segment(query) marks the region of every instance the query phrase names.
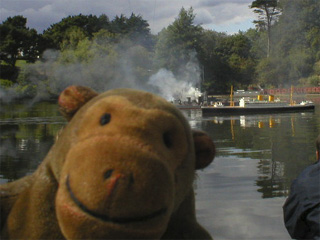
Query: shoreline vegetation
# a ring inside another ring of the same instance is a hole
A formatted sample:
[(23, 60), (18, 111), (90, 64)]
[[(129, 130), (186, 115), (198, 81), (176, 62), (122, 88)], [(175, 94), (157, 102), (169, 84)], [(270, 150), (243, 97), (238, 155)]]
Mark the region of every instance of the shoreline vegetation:
[(149, 24), (142, 16), (132, 13), (129, 17), (120, 15), (111, 20), (105, 15), (83, 15), (69, 16), (52, 25), (41, 34), (26, 27), (27, 19), (22, 16), (10, 17), (0, 24), (0, 58), (1, 62), (0, 81), (0, 98), (3, 103), (15, 99), (34, 99), (45, 100), (55, 98), (65, 87), (75, 84), (87, 86), (99, 91), (120, 87), (138, 88), (155, 92), (170, 93), (174, 96), (174, 91), (184, 89), (198, 89), (211, 95), (229, 94), (231, 85), (235, 90), (252, 88), (273, 89), (296, 87), (320, 87), (320, 27), (317, 22), (320, 17), (320, 2), (294, 0), (264, 1), (256, 0), (249, 6), (257, 15), (256, 28), (230, 35), (226, 33), (205, 29), (200, 25), (194, 23), (196, 17), (192, 7), (188, 9), (182, 8), (174, 21), (155, 35), (151, 34)]

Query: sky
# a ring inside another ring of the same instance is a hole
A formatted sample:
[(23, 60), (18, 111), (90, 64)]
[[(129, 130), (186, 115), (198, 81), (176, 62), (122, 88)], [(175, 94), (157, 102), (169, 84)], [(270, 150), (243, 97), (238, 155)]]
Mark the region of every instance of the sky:
[(250, 28), (254, 28), (253, 21), (257, 17), (249, 7), (253, 0), (66, 0), (0, 0), (0, 17), (1, 23), (11, 16), (21, 15), (27, 18), (27, 27), (36, 29), (40, 34), (51, 25), (60, 21), (67, 16), (80, 14), (87, 15), (91, 14), (98, 16), (105, 13), (111, 21), (117, 15), (123, 14), (128, 17), (133, 13), (137, 15), (141, 15), (143, 19), (147, 20), (150, 26), (151, 31), (154, 35), (172, 23), (177, 17), (182, 7), (186, 9), (193, 7), (196, 17), (194, 23), (201, 24), (203, 28), (225, 33), (230, 34), (236, 33), (239, 31), (245, 31)]

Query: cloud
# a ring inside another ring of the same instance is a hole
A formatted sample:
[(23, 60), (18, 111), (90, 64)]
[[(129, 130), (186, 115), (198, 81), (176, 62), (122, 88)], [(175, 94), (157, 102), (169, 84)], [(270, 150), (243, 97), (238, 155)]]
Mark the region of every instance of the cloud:
[(6, 9), (10, 11), (21, 12), (28, 8), (39, 9), (51, 3), (53, 1), (49, 0), (34, 0), (30, 1), (12, 0), (0, 0), (0, 7), (4, 9)]
[[(237, 33), (239, 30), (244, 31), (250, 28), (254, 28), (254, 24), (252, 23), (256, 16), (255, 15), (252, 10), (248, 7), (249, 3), (240, 3), (245, 0), (235, 3), (231, 1), (227, 3), (214, 5), (205, 7), (200, 7), (200, 4), (195, 10), (196, 15), (197, 13), (197, 18), (195, 19), (196, 23), (201, 24), (205, 29), (209, 29), (214, 30), (220, 32), (225, 32), (230, 34)], [(237, 12), (237, 14), (234, 13)]]
[[(216, 5), (212, 7), (199, 7), (195, 9), (195, 13), (197, 14), (197, 18), (202, 17), (204, 15), (208, 17), (211, 17), (211, 21), (203, 23), (205, 24), (207, 23), (219, 25), (220, 24), (231, 24), (229, 23), (235, 24), (244, 21), (248, 19), (254, 19), (254, 14), (247, 4), (231, 3), (226, 3), (224, 4)], [(235, 14), (235, 9), (237, 10), (237, 14)]]
[(226, 0), (228, 1), (222, 0), (213, 0), (215, 1), (209, 0), (199, 0), (201, 1), (196, 1), (198, 2), (196, 6), (197, 7), (215, 7), (219, 5), (228, 4), (248, 4), (248, 5), (252, 3), (252, 1), (244, 0)]
[(203, 9), (200, 9), (195, 11), (196, 15), (195, 23), (198, 24), (203, 25), (210, 24), (214, 21), (216, 17), (212, 15), (209, 9), (201, 8)]
[(177, 0), (173, 1), (167, 0), (119, 0), (115, 1), (95, 0), (68, 0), (67, 4), (65, 0), (30, 0), (26, 1), (16, 0), (0, 0), (0, 21), (6, 20), (8, 16), (23, 15), (28, 19), (28, 27), (33, 28), (40, 32), (48, 28), (52, 24), (59, 22), (63, 18), (72, 15), (84, 14), (85, 15), (91, 14), (96, 15), (106, 14), (111, 20), (117, 15), (123, 14), (129, 17), (133, 11), (136, 15), (140, 14), (143, 18), (147, 20), (153, 33), (157, 33), (174, 21), (182, 7), (186, 9), (192, 6), (196, 15), (195, 23), (203, 24), (204, 27), (210, 29), (215, 26), (222, 26), (227, 24), (245, 28), (254, 27), (247, 24), (240, 24), (245, 22), (248, 23), (248, 18), (254, 20), (254, 15), (248, 6), (253, 1), (249, 0)]

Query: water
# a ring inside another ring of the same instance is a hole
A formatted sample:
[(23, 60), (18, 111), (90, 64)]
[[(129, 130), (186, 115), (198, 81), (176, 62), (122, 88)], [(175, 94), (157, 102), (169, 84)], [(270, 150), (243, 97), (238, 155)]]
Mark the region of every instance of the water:
[(184, 111), (193, 127), (207, 131), (215, 141), (218, 152), (213, 164), (206, 169), (198, 173), (196, 184), (196, 202), (198, 219), (210, 232), (216, 240), (233, 239), (291, 239), (286, 230), (283, 222), (282, 207), (288, 194), (292, 180), (308, 165), (315, 162), (315, 140), (320, 132), (320, 104), (317, 104), (315, 112), (261, 115), (203, 118), (200, 111)]
[(12, 181), (33, 172), (44, 158), (50, 148), (54, 142), (55, 136), (65, 123), (65, 121), (58, 113), (57, 105), (52, 103), (39, 103), (31, 107), (25, 104), (21, 104), (1, 105), (0, 116), (0, 183), (4, 183), (8, 181)]
[[(192, 127), (204, 130), (213, 138), (217, 147), (217, 155), (213, 164), (199, 172), (195, 183), (197, 216), (202, 225), (206, 227), (216, 240), (233, 239), (290, 239), (282, 220), (282, 206), (288, 194), (291, 182), (303, 168), (315, 161), (315, 140), (320, 131), (320, 102), (317, 103), (315, 112), (278, 114), (272, 115), (232, 116), (224, 117), (202, 117), (199, 111), (189, 110), (184, 112)], [(45, 156), (53, 143), (56, 135), (66, 122), (58, 113), (57, 105), (52, 103), (38, 103), (31, 107), (24, 104), (16, 104), (1, 106), (0, 113), (0, 183), (11, 181), (33, 172)]]

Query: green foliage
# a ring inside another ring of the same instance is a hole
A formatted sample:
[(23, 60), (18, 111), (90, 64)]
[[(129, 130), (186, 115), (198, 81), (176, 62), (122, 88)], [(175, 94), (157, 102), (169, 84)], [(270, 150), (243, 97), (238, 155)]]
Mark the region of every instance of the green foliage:
[(94, 35), (92, 34), (102, 29), (108, 29), (110, 25), (109, 18), (105, 15), (101, 15), (100, 17), (89, 15), (88, 16), (80, 14), (76, 16), (69, 16), (63, 19), (58, 23), (51, 25), (48, 29), (44, 31), (43, 36), (48, 43), (48, 47), (56, 49), (61, 49), (63, 42), (67, 39), (71, 37), (66, 34), (76, 28), (81, 29), (83, 34), (90, 38)]
[(292, 82), (296, 82), (297, 81), (301, 78), (306, 77), (312, 72), (312, 66), (313, 68), (312, 62), (313, 60), (309, 50), (307, 49), (292, 49), (288, 57), (289, 66), (290, 70), (288, 71), (289, 75), (288, 78), (292, 80)]
[(307, 78), (301, 78), (299, 81), (299, 85), (303, 86), (316, 87), (320, 86), (320, 76), (314, 75), (312, 76), (311, 76)]
[(272, 45), (271, 40), (271, 26), (277, 21), (279, 16), (281, 13), (280, 9), (278, 7), (278, 0), (254, 0), (250, 6), (250, 8), (254, 8), (253, 12), (258, 14), (258, 20), (255, 20), (252, 22), (256, 24), (256, 28), (260, 30), (260, 31), (264, 31), (264, 29), (267, 33), (267, 45), (266, 43), (267, 48), (266, 53), (267, 51), (267, 58), (268, 56), (269, 58)]
[(37, 82), (33, 82), (32, 73), (32, 69), (30, 69), (27, 65), (23, 66), (19, 73), (17, 80), (18, 85), (17, 86), (15, 89), (18, 95), (26, 97), (32, 97), (36, 95), (37, 93)]
[(320, 60), (316, 62), (315, 63), (313, 67), (314, 73), (315, 74), (319, 76), (320, 76)]
[(127, 57), (132, 60), (132, 64), (131, 66), (133, 75), (134, 75), (137, 81), (136, 84), (141, 85), (145, 84), (148, 80), (150, 76), (150, 70), (152, 67), (152, 56), (150, 52), (144, 47), (140, 45), (136, 45), (129, 48)]
[(277, 21), (278, 18), (280, 13), (281, 13), (279, 8), (278, 7), (278, 0), (254, 0), (250, 6), (250, 8), (254, 8), (253, 12), (258, 14), (259, 16), (258, 15), (259, 20), (252, 21), (256, 24), (257, 28), (261, 30), (269, 30), (269, 29), (273, 23)]
[(94, 36), (93, 41), (94, 39), (95, 43), (100, 45), (107, 44), (117, 43), (120, 42), (121, 37), (120, 34), (108, 32), (110, 31), (103, 29), (93, 35)]
[(95, 33), (92, 40), (87, 39), (89, 38), (84, 38), (81, 40), (77, 39), (73, 44), (66, 45), (62, 50), (58, 60), (58, 63), (64, 64), (89, 63), (94, 59), (92, 58), (98, 58), (106, 56), (110, 56), (114, 55), (114, 43), (118, 42), (116, 41), (117, 36), (114, 34), (112, 34), (106, 30), (100, 30), (99, 32)]
[(40, 38), (37, 33), (36, 30), (27, 28), (26, 25), (27, 19), (22, 16), (16, 16), (14, 17), (10, 17), (0, 25), (0, 53), (1, 59), (6, 62), (14, 68), (16, 63), (17, 59), (22, 57), (26, 59), (33, 63), (39, 54), (38, 42)]
[(132, 13), (130, 17), (130, 18), (127, 19), (126, 23), (128, 27), (128, 32), (129, 38), (131, 41), (139, 44), (150, 49), (153, 45), (153, 42), (151, 36), (148, 22), (141, 17), (140, 15), (136, 16), (136, 15)]
[(9, 80), (5, 79), (0, 79), (0, 84), (1, 88), (7, 89), (13, 86), (13, 82)]
[(106, 89), (107, 86), (117, 83), (117, 87), (122, 84), (127, 87), (136, 84), (141, 84), (146, 82), (150, 75), (150, 69), (152, 66), (151, 52), (146, 48), (133, 42), (127, 38), (121, 38), (121, 35), (112, 33), (107, 30), (103, 29), (98, 32), (93, 34), (93, 39), (85, 38), (72, 45), (63, 49), (60, 53), (57, 59), (52, 65), (52, 74), (48, 75), (48, 80), (52, 92), (58, 93), (64, 88), (66, 84), (72, 81), (76, 84), (91, 86), (96, 89)]
[(65, 36), (61, 44), (61, 50), (70, 49), (75, 49), (80, 41), (87, 38), (86, 34), (83, 29), (79, 28), (81, 27), (72, 26), (66, 31)]
[(58, 23), (51, 25), (51, 27), (44, 31), (43, 35), (50, 47), (56, 49), (64, 49), (72, 40), (80, 40), (86, 37), (91, 40), (97, 32), (104, 30), (114, 34), (121, 35), (135, 42), (139, 41), (141, 45), (152, 47), (152, 38), (150, 33), (149, 24), (139, 15), (132, 14), (128, 19), (125, 15), (116, 16), (111, 22), (106, 15), (97, 16), (89, 15), (88, 16), (80, 14), (76, 16), (70, 16), (63, 19)]
[(260, 59), (259, 63), (256, 68), (257, 76), (257, 80), (260, 85), (265, 88), (274, 87), (278, 87), (278, 79), (282, 77), (279, 75), (280, 69), (281, 71), (281, 66), (278, 61), (270, 60), (270, 58), (265, 58), (261, 60)]
[(35, 85), (20, 85), (15, 89), (17, 94), (21, 96), (23, 96), (23, 98), (30, 98), (36, 96), (37, 92), (37, 86)]
[[(38, 94), (40, 88), (57, 94), (67, 83), (66, 78), (72, 78), (72, 83), (87, 83), (97, 89), (102, 89), (107, 84), (117, 81), (117, 85), (130, 86), (134, 83), (141, 84), (147, 82), (151, 74), (161, 68), (165, 68), (176, 74), (184, 74), (181, 66), (185, 66), (193, 57), (198, 64), (196, 71), (201, 75), (203, 88), (210, 93), (227, 93), (232, 85), (237, 89), (244, 88), (253, 84), (260, 84), (264, 87), (279, 87), (294, 84), (313, 86), (319, 85), (320, 67), (320, 0), (254, 0), (250, 6), (258, 16), (256, 23), (257, 28), (231, 35), (203, 29), (200, 25), (194, 24), (195, 16), (192, 9), (181, 9), (176, 19), (156, 36), (151, 35), (148, 22), (139, 15), (132, 14), (128, 17), (121, 15), (111, 20), (105, 15), (98, 16), (84, 15), (70, 16), (51, 26), (40, 36), (34, 30), (26, 28), (26, 18), (19, 16), (9, 18), (0, 25), (0, 50), (1, 58), (7, 62), (1, 65), (1, 81), (4, 86), (10, 87), (11, 82), (18, 83), (18, 91), (29, 95)], [(32, 64), (43, 51), (49, 48), (58, 49), (57, 58), (48, 59), (50, 64), (38, 62)], [(17, 59), (25, 59), (25, 62), (16, 62)], [(64, 74), (69, 71), (74, 74)], [(18, 55), (22, 50), (23, 56)], [(19, 69), (20, 73), (17, 80)]]
[(248, 31), (244, 33), (245, 35), (249, 40), (251, 44), (250, 54), (256, 59), (266, 58), (264, 57), (267, 56), (267, 48), (265, 47), (267, 44), (268, 39), (267, 41), (268, 35), (267, 37), (267, 32), (263, 31), (260, 31), (256, 29), (249, 29)]
[(16, 67), (20, 68), (24, 67), (27, 63), (27, 61), (25, 60), (17, 60), (16, 63)]
[(308, 77), (303, 78), (299, 79), (299, 84), (303, 86), (320, 86), (320, 61), (317, 61), (313, 66), (313, 74)]
[(229, 91), (230, 85), (234, 85), (237, 88), (241, 88), (249, 85), (253, 80), (253, 75), (255, 64), (254, 59), (250, 51), (252, 43), (248, 37), (242, 33), (229, 36), (229, 35), (209, 31), (205, 31), (202, 36), (201, 41), (201, 48), (200, 61), (202, 62), (205, 72), (205, 86), (208, 91), (217, 93)]
[(201, 35), (203, 29), (198, 25), (194, 25), (194, 20), (195, 16), (193, 13), (193, 9), (186, 10), (182, 8), (179, 14), (177, 19), (170, 25), (159, 33), (158, 40), (155, 47), (155, 55), (156, 67), (161, 68), (167, 68), (173, 72), (177, 72), (180, 66), (184, 65), (188, 62), (190, 58), (190, 54), (195, 50), (197, 51), (200, 47), (198, 41)]
[[(271, 32), (272, 48), (268, 61), (262, 58), (260, 54), (256, 54), (258, 63), (258, 67), (256, 69), (257, 79), (259, 83), (272, 85), (276, 87), (294, 84), (300, 84), (304, 82), (307, 84), (309, 77), (313, 78), (314, 72), (314, 65), (320, 56), (320, 44), (319, 40), (320, 26), (320, 2), (312, 0), (308, 1), (292, 0), (290, 1), (282, 0), (279, 5), (282, 7), (282, 13), (278, 21), (273, 27)], [(258, 48), (255, 48), (256, 53)]]

